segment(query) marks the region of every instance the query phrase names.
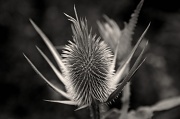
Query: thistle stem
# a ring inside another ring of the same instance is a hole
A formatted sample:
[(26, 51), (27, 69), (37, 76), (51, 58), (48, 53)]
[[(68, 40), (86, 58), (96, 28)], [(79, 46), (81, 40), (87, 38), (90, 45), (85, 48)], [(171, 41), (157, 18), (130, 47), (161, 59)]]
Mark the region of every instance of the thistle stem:
[(99, 104), (97, 102), (93, 102), (91, 106), (90, 107), (90, 115), (91, 119), (100, 119), (100, 115)]

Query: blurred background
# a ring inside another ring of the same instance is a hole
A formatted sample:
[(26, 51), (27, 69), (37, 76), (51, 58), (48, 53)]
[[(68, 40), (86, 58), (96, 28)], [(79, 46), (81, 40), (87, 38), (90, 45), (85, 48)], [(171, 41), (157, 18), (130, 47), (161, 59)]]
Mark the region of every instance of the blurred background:
[[(131, 15), (139, 2), (139, 0), (75, 0), (4, 0), (0, 0), (0, 57), (0, 119), (52, 119), (89, 119), (89, 113), (88, 109), (78, 111), (74, 111), (77, 107), (52, 103), (42, 101), (45, 99), (58, 99), (63, 100), (64, 98), (52, 90), (33, 70), (23, 56), (22, 53), (25, 53), (45, 76), (52, 82), (63, 89), (64, 87), (59, 81), (48, 65), (40, 55), (35, 47), (37, 45), (50, 57), (54, 64), (55, 62), (50, 52), (32, 26), (29, 21), (30, 17), (38, 25), (56, 46), (63, 46), (72, 38), (72, 34), (70, 24), (66, 17), (63, 13), (66, 13), (74, 17), (73, 7), (75, 3), (79, 17), (86, 17), (88, 21), (89, 26), (92, 26), (93, 32), (98, 34), (98, 29), (96, 21), (102, 19), (102, 15), (105, 14), (116, 21), (122, 29), (125, 21), (128, 21)], [(146, 53), (148, 57), (146, 61), (136, 74), (132, 80), (131, 91), (131, 109), (135, 109), (142, 106), (152, 105), (161, 100), (180, 95), (180, 43), (180, 7), (177, 0), (145, 0), (144, 4), (141, 11), (139, 19), (133, 39), (133, 45), (137, 40), (137, 39), (151, 20), (151, 25), (146, 37), (149, 41), (148, 51)], [(164, 111), (155, 113), (154, 119), (180, 119), (180, 106), (167, 111)]]

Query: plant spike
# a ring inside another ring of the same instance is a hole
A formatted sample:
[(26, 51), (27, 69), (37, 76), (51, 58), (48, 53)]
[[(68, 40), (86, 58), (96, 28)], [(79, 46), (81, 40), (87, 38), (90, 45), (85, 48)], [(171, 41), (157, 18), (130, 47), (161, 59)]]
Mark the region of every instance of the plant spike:
[(65, 65), (64, 65), (61, 57), (56, 49), (51, 42), (47, 37), (37, 25), (30, 19), (30, 21), (34, 28), (41, 37), (51, 52), (56, 61), (58, 65), (61, 70), (66, 70), (66, 69)]
[(69, 95), (65, 92), (59, 89), (46, 79), (39, 71), (29, 59), (25, 54), (23, 54), (26, 59), (31, 66), (38, 75), (43, 79), (44, 79), (44, 80), (50, 87), (63, 96), (68, 99), (70, 99)]
[(109, 97), (107, 101), (107, 102), (113, 100), (113, 99), (118, 97), (119, 93), (123, 90), (124, 86), (131, 80), (131, 78), (139, 68), (144, 62), (146, 58), (142, 60), (140, 64), (139, 63), (141, 59), (145, 48), (144, 48), (140, 55), (138, 57), (132, 68), (130, 70), (128, 74), (124, 79), (122, 82), (122, 83), (119, 84), (117, 88)]
[(130, 70), (128, 76), (127, 74), (127, 78), (129, 78), (130, 79), (135, 73), (144, 62), (146, 59), (146, 57), (142, 60), (140, 64), (139, 63), (142, 58), (142, 56), (144, 53), (146, 46), (147, 48), (148, 42), (147, 40), (146, 44), (140, 54), (136, 60), (134, 64)]
[(49, 59), (37, 46), (36, 47), (39, 52), (50, 66), (53, 70), (56, 75), (61, 82), (65, 85), (67, 84), (67, 81), (66, 80), (58, 70)]
[[(112, 100), (119, 95), (119, 94), (123, 89), (124, 87), (130, 80), (133, 75), (141, 65), (145, 60), (143, 60), (140, 64), (140, 65), (138, 65), (143, 54), (146, 47), (144, 47), (144, 48), (137, 59), (133, 66), (129, 72), (129, 73), (125, 78), (120, 85), (118, 85), (117, 89), (110, 95), (107, 101), (108, 102)], [(121, 70), (125, 70), (125, 69), (129, 63), (137, 48), (142, 40), (150, 25), (151, 24), (149, 24), (143, 33), (134, 47), (132, 51), (124, 64), (119, 72), (117, 72), (117, 73), (121, 72), (119, 73), (124, 72)], [(116, 79), (118, 75), (116, 76), (115, 74), (115, 77)], [(148, 43), (147, 41), (146, 46)], [(120, 77), (118, 77), (118, 78), (122, 78)], [(119, 76), (121, 76), (120, 74)]]
[(43, 100), (49, 102), (64, 104), (71, 105), (77, 105), (77, 103), (73, 101), (65, 100), (67, 101), (54, 100)]
[(77, 111), (83, 109), (89, 106), (90, 105), (85, 105), (81, 106), (74, 110)]
[(127, 58), (126, 62), (120, 67), (119, 67), (115, 76), (113, 76), (113, 83), (116, 84), (120, 82), (121, 79), (122, 81), (122, 77), (124, 72), (129, 65), (129, 63), (137, 48), (142, 40), (148, 29), (150, 25), (150, 22), (149, 24), (143, 33), (134, 47), (130, 54)]

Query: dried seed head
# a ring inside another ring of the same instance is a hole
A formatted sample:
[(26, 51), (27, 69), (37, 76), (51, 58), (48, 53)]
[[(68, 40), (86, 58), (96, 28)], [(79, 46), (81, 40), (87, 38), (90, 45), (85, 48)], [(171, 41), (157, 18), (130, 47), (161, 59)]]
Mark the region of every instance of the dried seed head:
[(112, 64), (113, 57), (111, 51), (103, 41), (100, 41), (100, 38), (96, 38), (96, 35), (92, 35), (91, 30), (89, 33), (86, 19), (80, 19), (80, 22), (78, 19), (76, 11), (75, 10), (76, 19), (73, 18), (68, 15), (66, 15), (73, 24), (72, 23), (73, 38), (73, 42), (69, 42), (70, 44), (66, 46), (64, 51), (63, 52), (62, 57), (63, 55), (63, 60), (67, 68), (68, 69), (64, 71), (64, 75), (69, 82), (66, 86), (68, 93), (72, 96), (73, 100), (77, 102), (79, 106), (80, 105), (90, 104), (94, 101), (103, 102), (105, 102), (112, 91), (112, 86), (109, 80), (112, 76), (114, 71), (110, 68)]

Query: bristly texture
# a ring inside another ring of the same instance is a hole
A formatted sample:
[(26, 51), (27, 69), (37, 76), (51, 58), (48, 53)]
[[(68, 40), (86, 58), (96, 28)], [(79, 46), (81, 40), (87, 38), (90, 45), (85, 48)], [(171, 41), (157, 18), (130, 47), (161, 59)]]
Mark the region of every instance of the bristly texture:
[(32, 67), (43, 80), (56, 91), (63, 96), (68, 99), (63, 101), (55, 100), (46, 100), (46, 101), (71, 105), (81, 106), (77, 109), (81, 109), (88, 106), (97, 108), (99, 103), (109, 103), (115, 99), (123, 89), (126, 84), (131, 80), (131, 78), (144, 61), (145, 60), (141, 60), (147, 43), (146, 44), (132, 67), (120, 84), (118, 84), (119, 80), (123, 79), (123, 75), (126, 70), (129, 66), (129, 64), (134, 54), (142, 40), (148, 29), (150, 25), (150, 23), (147, 27), (126, 59), (122, 65), (118, 68), (116, 72), (114, 70), (118, 53), (119, 47), (114, 48), (116, 49), (113, 56), (110, 49), (103, 41), (102, 41), (94, 35), (88, 30), (87, 19), (79, 19), (76, 12), (76, 9), (74, 8), (76, 18), (74, 18), (66, 14), (65, 14), (69, 19), (72, 23), (73, 41), (69, 41), (69, 45), (66, 45), (63, 51), (62, 58), (55, 47), (47, 37), (35, 23), (31, 19), (30, 21), (35, 29), (41, 37), (51, 52), (55, 60), (59, 67), (58, 70), (54, 65), (44, 53), (37, 47), (38, 51), (47, 62), (50, 66), (58, 78), (65, 86), (67, 92), (60, 89), (53, 84), (44, 76), (40, 72), (26, 55), (24, 55), (27, 60)]
[(64, 72), (64, 74), (69, 82), (67, 86), (66, 87), (68, 92), (72, 97), (79, 105), (90, 104), (94, 101), (103, 102), (105, 102), (112, 91), (112, 87), (109, 82), (113, 74), (113, 72), (110, 68), (112, 64), (113, 57), (111, 51), (103, 41), (100, 41), (100, 38), (96, 38), (96, 35), (92, 35), (91, 30), (89, 33), (88, 28), (87, 21), (86, 19), (82, 19), (78, 20), (77, 13), (76, 15), (76, 19), (73, 18), (67, 15), (72, 23), (73, 39), (74, 43), (72, 42), (68, 45), (65, 48), (62, 55), (63, 56), (63, 60), (67, 68), (66, 72)]

